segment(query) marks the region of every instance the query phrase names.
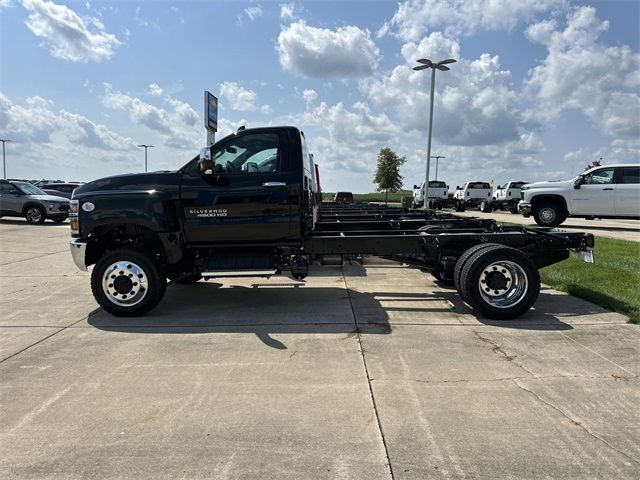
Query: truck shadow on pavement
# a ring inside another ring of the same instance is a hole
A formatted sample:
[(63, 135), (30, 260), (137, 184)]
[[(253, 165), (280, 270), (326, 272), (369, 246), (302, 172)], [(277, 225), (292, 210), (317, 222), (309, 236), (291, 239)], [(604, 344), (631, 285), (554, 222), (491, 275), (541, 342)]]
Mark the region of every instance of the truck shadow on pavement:
[[(88, 323), (98, 329), (118, 332), (166, 334), (235, 333), (254, 333), (263, 343), (274, 348), (287, 349), (284, 344), (269, 335), (274, 334), (343, 334), (354, 337), (359, 328), (373, 334), (390, 334), (391, 330), (386, 313), (379, 307), (374, 320), (364, 327), (354, 320), (349, 291), (344, 288), (343, 278), (337, 278), (342, 286), (308, 286), (304, 283), (281, 283), (259, 282), (225, 287), (213, 282), (200, 282), (190, 285), (171, 285), (161, 303), (145, 317), (119, 318), (111, 315), (100, 309), (88, 315)], [(357, 294), (359, 301), (368, 304), (375, 304), (373, 296), (366, 294)]]
[[(254, 333), (265, 345), (279, 349), (287, 349), (286, 345), (270, 335), (275, 334), (344, 334), (347, 339), (360, 333), (385, 335), (392, 333), (393, 324), (440, 325), (481, 324), (513, 329), (544, 330), (569, 330), (573, 327), (557, 318), (576, 314), (567, 303), (567, 296), (542, 292), (535, 309), (514, 321), (497, 321), (483, 318), (467, 306), (453, 290), (438, 290), (428, 293), (386, 292), (360, 292), (352, 288), (346, 289), (342, 286), (309, 286), (304, 283), (279, 283), (259, 282), (225, 287), (213, 282), (200, 282), (192, 285), (173, 285), (168, 288), (165, 299), (151, 312), (144, 317), (124, 318), (115, 317), (100, 309), (88, 315), (88, 323), (101, 330), (117, 332), (162, 334), (243, 333)], [(581, 308), (580, 315), (589, 314)], [(344, 279), (337, 277), (336, 284)]]

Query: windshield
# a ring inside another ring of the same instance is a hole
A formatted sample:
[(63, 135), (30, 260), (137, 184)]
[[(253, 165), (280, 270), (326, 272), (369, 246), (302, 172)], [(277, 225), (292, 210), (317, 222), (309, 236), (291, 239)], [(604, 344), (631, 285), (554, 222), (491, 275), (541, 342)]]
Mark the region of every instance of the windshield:
[(39, 188), (29, 183), (25, 182), (15, 182), (14, 185), (24, 193), (26, 194), (35, 195), (47, 195), (46, 193)]

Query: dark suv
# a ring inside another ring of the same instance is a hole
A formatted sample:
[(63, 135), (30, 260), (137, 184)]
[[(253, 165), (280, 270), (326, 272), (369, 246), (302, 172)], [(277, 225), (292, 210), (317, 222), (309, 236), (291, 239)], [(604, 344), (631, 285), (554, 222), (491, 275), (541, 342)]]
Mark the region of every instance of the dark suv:
[(41, 189), (46, 193), (52, 195), (66, 198), (70, 199), (75, 188), (81, 185), (81, 183), (48, 183), (46, 184), (40, 184), (39, 187)]
[(42, 224), (47, 218), (59, 224), (68, 218), (69, 199), (58, 196), (50, 195), (46, 193), (39, 188), (27, 182), (0, 180), (0, 216), (24, 217), (30, 224)]

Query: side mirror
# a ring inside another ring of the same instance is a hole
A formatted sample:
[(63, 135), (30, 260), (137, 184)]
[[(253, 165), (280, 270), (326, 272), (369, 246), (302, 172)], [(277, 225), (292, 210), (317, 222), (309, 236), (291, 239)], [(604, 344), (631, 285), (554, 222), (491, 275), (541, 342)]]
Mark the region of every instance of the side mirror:
[(198, 163), (200, 168), (200, 175), (213, 175), (213, 162), (211, 156), (211, 147), (205, 147), (200, 150), (199, 159)]
[(456, 190), (461, 190), (461, 187), (460, 186), (456, 186)]
[(418, 189), (419, 187), (418, 186), (414, 184), (413, 189)]
[(580, 189), (580, 187), (584, 182), (584, 176), (581, 175), (577, 177), (573, 185), (574, 189)]

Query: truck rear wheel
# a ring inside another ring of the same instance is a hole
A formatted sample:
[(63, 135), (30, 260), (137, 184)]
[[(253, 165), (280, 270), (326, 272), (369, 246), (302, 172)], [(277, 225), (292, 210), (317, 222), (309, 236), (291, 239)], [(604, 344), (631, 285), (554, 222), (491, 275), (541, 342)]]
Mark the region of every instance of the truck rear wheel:
[(462, 295), (460, 287), (461, 284), (460, 277), (462, 270), (471, 256), (477, 252), (486, 248), (493, 247), (499, 247), (499, 244), (491, 243), (482, 243), (472, 247), (460, 255), (456, 263), (454, 268), (453, 279), (454, 285), (459, 294)]
[(462, 270), (460, 277), (460, 288), (463, 297), (468, 304), (490, 319), (501, 320), (513, 319), (528, 311), (534, 304), (539, 294), (540, 288), (540, 277), (536, 266), (529, 256), (519, 250), (509, 247), (501, 246), (499, 247), (479, 250), (470, 257)]
[(163, 297), (166, 289), (166, 280), (161, 268), (154, 259), (139, 251), (128, 249), (121, 249), (112, 251), (100, 258), (94, 267), (91, 277), (91, 285), (93, 296), (102, 308), (115, 316), (128, 317), (143, 315), (155, 307)]
[(546, 201), (548, 202), (540, 202), (534, 205), (533, 212), (534, 220), (538, 225), (548, 227), (554, 227), (561, 224), (566, 218), (566, 214), (558, 203)]

